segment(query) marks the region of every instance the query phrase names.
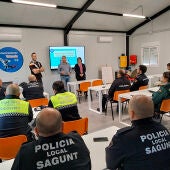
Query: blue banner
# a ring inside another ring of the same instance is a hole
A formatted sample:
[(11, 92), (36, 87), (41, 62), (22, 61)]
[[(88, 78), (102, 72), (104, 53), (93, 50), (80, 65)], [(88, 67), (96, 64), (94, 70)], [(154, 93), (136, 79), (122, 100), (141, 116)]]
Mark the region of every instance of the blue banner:
[(0, 69), (6, 72), (15, 72), (17, 71), (22, 67), (23, 63), (23, 57), (21, 53), (16, 49), (11, 47), (5, 47), (1, 49), (0, 50)]

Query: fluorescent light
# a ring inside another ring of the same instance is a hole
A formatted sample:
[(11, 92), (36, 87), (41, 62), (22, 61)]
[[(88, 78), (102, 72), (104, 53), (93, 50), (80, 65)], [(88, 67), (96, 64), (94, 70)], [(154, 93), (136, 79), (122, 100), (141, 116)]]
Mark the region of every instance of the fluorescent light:
[(30, 5), (34, 5), (38, 6), (49, 7), (56, 8), (57, 6), (58, 5), (45, 3), (36, 2), (21, 0), (12, 0), (12, 2), (17, 3), (25, 4)]
[(145, 16), (139, 15), (127, 14), (123, 14), (123, 16), (131, 17), (140, 18), (147, 18)]

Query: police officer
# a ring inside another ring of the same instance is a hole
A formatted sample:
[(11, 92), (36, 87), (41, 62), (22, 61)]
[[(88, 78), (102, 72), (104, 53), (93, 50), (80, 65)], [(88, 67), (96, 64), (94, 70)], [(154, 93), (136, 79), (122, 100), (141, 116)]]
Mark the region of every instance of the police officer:
[(22, 93), (25, 99), (28, 100), (42, 98), (44, 98), (43, 91), (44, 91), (41, 83), (37, 82), (35, 75), (31, 75), (28, 77), (29, 83), (25, 84), (23, 87), (23, 91)]
[(41, 82), (39, 83), (43, 84), (42, 81), (42, 74), (40, 73), (44, 72), (44, 69), (42, 65), (38, 60), (37, 62), (37, 56), (35, 52), (34, 52), (31, 54), (32, 60), (29, 65), (30, 71), (31, 69), (31, 74), (35, 75), (38, 82)]
[(91, 170), (91, 163), (89, 151), (80, 135), (75, 132), (72, 132), (68, 134), (62, 134), (62, 120), (61, 115), (56, 109), (50, 108), (45, 108), (37, 115), (36, 120), (36, 126), (35, 130), (38, 140), (29, 143), (23, 144), (19, 152), (16, 157), (13, 165), (11, 170), (20, 170), (18, 169), (27, 170), (38, 170), (36, 169), (45, 170)]
[[(114, 93), (115, 91), (122, 90), (126, 90), (130, 89), (130, 82), (125, 75), (125, 71), (123, 70), (119, 70), (118, 74), (117, 75), (117, 79), (114, 80), (108, 92), (108, 94), (103, 94), (102, 101), (102, 112), (106, 111), (106, 103), (108, 99), (113, 99)], [(97, 110), (99, 111), (99, 107)]]
[(170, 134), (166, 128), (162, 125), (152, 120), (154, 110), (154, 106), (151, 98), (143, 95), (136, 95), (130, 100), (129, 107), (129, 115), (132, 122), (132, 126), (128, 127), (118, 130), (108, 147), (106, 149), (106, 160), (107, 168), (114, 170), (118, 168), (125, 170), (168, 170), (170, 167)]
[(55, 108), (59, 110), (62, 116), (63, 121), (67, 121), (76, 120), (81, 118), (78, 111), (77, 104), (77, 98), (74, 94), (70, 92), (66, 92), (64, 87), (64, 83), (61, 81), (55, 81), (52, 86), (55, 96), (51, 96), (48, 106), (51, 107)]
[(137, 73), (138, 75), (135, 79), (130, 89), (130, 91), (134, 91), (139, 90), (139, 87), (148, 85), (149, 80), (145, 74), (147, 70), (147, 67), (144, 65), (139, 65), (138, 70), (137, 68)]
[(152, 99), (154, 103), (154, 105), (155, 113), (159, 113), (160, 111), (161, 104), (164, 99), (170, 99), (170, 72), (168, 71), (169, 72), (164, 72), (163, 74), (162, 81), (163, 85), (161, 86), (160, 87), (158, 91), (153, 93), (152, 95)]
[(13, 136), (23, 134), (27, 135), (28, 139), (31, 140), (32, 140), (32, 135), (31, 130), (32, 130), (28, 124), (32, 120), (33, 116), (32, 109), (29, 104), (28, 102), (20, 100), (19, 98), (20, 92), (19, 86), (15, 84), (10, 84), (9, 86), (8, 84), (6, 91), (6, 95), (5, 99), (1, 100), (0, 101), (0, 135), (1, 139), (3, 137)]
[(6, 88), (5, 89), (2, 85), (2, 80), (0, 78), (0, 100), (4, 99), (5, 98), (5, 94)]

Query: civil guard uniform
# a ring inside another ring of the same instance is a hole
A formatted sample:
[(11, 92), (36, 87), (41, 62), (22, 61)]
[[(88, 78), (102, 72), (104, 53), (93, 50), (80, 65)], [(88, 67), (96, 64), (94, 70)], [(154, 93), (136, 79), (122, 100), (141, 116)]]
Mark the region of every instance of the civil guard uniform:
[(144, 119), (136, 120), (132, 121), (132, 126), (121, 129), (117, 131), (110, 144), (106, 149), (106, 164), (108, 169), (115, 170), (119, 168), (122, 170), (170, 170), (170, 134), (164, 126), (159, 123), (153, 121), (152, 118), (146, 118)]

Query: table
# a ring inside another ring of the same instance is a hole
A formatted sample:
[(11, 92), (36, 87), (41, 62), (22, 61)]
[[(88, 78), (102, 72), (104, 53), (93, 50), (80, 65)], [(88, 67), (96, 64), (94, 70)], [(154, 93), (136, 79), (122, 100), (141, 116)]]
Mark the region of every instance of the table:
[[(105, 149), (109, 144), (113, 136), (117, 131), (120, 128), (113, 126), (111, 127), (97, 131), (98, 132), (91, 133), (83, 136), (83, 138), (90, 152), (91, 161), (92, 165), (92, 170), (101, 170), (105, 168), (106, 168), (105, 157)], [(93, 139), (95, 137), (108, 137), (108, 141), (100, 142), (94, 142)]]
[[(107, 85), (93, 86), (89, 87), (88, 90), (88, 104), (89, 110), (90, 110), (99, 114), (103, 114), (102, 111), (102, 91), (105, 91), (109, 89), (111, 85), (112, 84), (105, 84)], [(91, 91), (95, 91), (98, 92), (99, 98), (99, 105), (100, 111), (98, 111), (94, 109), (92, 109), (91, 93)]]
[(153, 75), (149, 75), (147, 76), (149, 80), (149, 88), (153, 87), (152, 86), (152, 81), (150, 81), (154, 78), (161, 78), (162, 76), (162, 74), (155, 74)]
[(119, 110), (119, 122), (127, 126), (128, 126), (130, 125), (122, 121), (122, 113), (121, 104), (122, 106), (121, 99), (123, 98), (127, 99), (131, 99), (133, 97), (131, 96), (138, 95), (145, 95), (149, 97), (153, 96), (152, 95), (151, 91), (150, 93), (149, 90), (156, 91), (160, 88), (158, 87), (152, 87), (154, 88), (150, 88), (142, 90), (135, 91), (126, 93), (120, 94), (118, 98)]
[(91, 82), (91, 83), (96, 80), (102, 80), (100, 79), (88, 79), (90, 80), (85, 80), (79, 81), (69, 82), (67, 83), (67, 87), (68, 91), (71, 91), (71, 85), (73, 88), (73, 92), (76, 94), (77, 87), (80, 83), (85, 82)]
[(0, 163), (0, 170), (11, 170), (12, 165), (14, 161), (14, 159), (10, 159), (12, 160), (3, 161), (5, 162)]

